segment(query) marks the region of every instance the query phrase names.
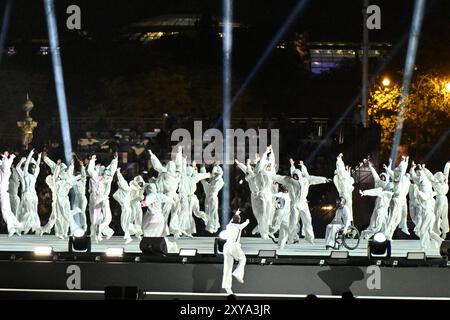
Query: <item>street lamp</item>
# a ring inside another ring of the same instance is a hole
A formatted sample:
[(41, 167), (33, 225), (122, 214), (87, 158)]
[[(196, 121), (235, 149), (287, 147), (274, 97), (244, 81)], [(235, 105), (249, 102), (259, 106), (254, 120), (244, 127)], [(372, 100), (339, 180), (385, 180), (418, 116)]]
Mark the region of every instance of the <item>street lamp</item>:
[(445, 89), (448, 90), (446, 91), (450, 93), (450, 81), (445, 84)]
[(382, 85), (386, 87), (389, 86), (391, 82), (389, 78), (385, 77), (382, 81)]

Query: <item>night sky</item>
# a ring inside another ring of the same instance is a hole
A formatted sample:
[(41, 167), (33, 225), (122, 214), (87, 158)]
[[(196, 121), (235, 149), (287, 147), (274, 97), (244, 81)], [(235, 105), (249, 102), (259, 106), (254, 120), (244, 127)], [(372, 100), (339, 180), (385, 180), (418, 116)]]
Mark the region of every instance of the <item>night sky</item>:
[[(145, 1), (137, 0), (130, 1), (110, 0), (57, 0), (56, 5), (58, 22), (60, 27), (64, 25), (66, 16), (65, 9), (69, 4), (76, 4), (80, 6), (82, 11), (82, 29), (103, 35), (114, 34), (124, 26), (148, 17), (165, 14), (188, 13), (200, 13), (209, 12), (213, 15), (221, 16), (221, 1), (197, 0), (164, 1), (160, 0)], [(328, 40), (333, 39), (358, 41), (361, 37), (361, 13), (362, 1), (348, 0), (335, 1), (325, 0), (312, 0), (293, 26), (297, 30), (306, 30), (310, 32), (312, 40)], [(270, 0), (261, 1), (255, 0), (240, 0), (234, 2), (234, 17), (237, 21), (249, 24), (253, 27), (269, 32), (277, 30), (298, 1), (286, 0), (282, 1)], [(377, 41), (395, 41), (399, 35), (409, 29), (414, 4), (414, 0), (394, 1), (377, 1), (373, 0), (369, 3), (379, 5), (382, 13), (382, 30), (371, 31), (371, 39)], [(16, 0), (13, 3), (13, 10), (8, 39), (30, 36), (39, 38), (47, 36), (42, 1)], [(439, 29), (443, 41), (449, 39), (445, 31), (449, 31), (450, 17), (450, 2), (442, 0), (429, 0), (427, 4), (427, 11), (424, 22), (424, 32), (436, 33)], [(61, 28), (61, 37), (70, 35), (66, 29)], [(3, 11), (5, 1), (0, 2)]]

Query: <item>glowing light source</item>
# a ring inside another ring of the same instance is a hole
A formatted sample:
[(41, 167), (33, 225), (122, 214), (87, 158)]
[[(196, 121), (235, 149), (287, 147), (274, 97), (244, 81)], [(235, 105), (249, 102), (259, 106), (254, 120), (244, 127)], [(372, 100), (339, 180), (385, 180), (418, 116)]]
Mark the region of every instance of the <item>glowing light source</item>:
[(124, 252), (124, 249), (122, 248), (107, 248), (106, 252), (106, 256), (111, 257), (122, 257)]
[(327, 206), (322, 206), (321, 209), (324, 210), (329, 211), (333, 210), (334, 207), (331, 205), (325, 205)]
[(448, 90), (446, 91), (450, 93), (450, 81), (445, 84), (445, 89)]
[(39, 246), (34, 248), (34, 254), (40, 256), (49, 256), (51, 255), (53, 251), (52, 247), (48, 246)]
[(389, 86), (391, 82), (389, 78), (385, 77), (382, 81), (382, 85), (386, 87)]
[(80, 229), (76, 229), (74, 232), (74, 237), (80, 238), (78, 237), (83, 237), (85, 233), (83, 229), (79, 228)]

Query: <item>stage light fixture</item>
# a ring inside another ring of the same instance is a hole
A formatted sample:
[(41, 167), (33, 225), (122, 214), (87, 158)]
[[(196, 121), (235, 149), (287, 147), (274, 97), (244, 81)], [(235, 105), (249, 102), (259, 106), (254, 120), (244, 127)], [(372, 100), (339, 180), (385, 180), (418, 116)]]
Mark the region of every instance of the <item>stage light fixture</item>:
[(323, 259), (322, 258), (319, 262), (319, 266), (323, 266), (325, 264), (325, 260)]
[(258, 255), (258, 257), (263, 258), (276, 258), (276, 250), (259, 250)]
[(393, 262), (393, 266), (397, 266), (398, 264), (398, 260), (394, 260)]
[(141, 241), (139, 247), (142, 253), (146, 255), (157, 256), (165, 256), (168, 252), (168, 248), (166, 240), (164, 237), (144, 237)]
[(34, 254), (38, 256), (49, 256), (51, 255), (53, 251), (52, 247), (48, 246), (39, 246), (34, 248)]
[(450, 249), (450, 241), (448, 240), (444, 240), (446, 241), (442, 241), (440, 248), (440, 254), (443, 258), (447, 258), (448, 260), (448, 256)]
[(106, 256), (111, 257), (123, 257), (124, 251), (124, 249), (122, 248), (107, 248), (106, 252)]
[(90, 236), (84, 234), (84, 230), (82, 236), (81, 234), (81, 233), (74, 234), (74, 236), (69, 237), (68, 248), (69, 253), (78, 252), (91, 252), (91, 240)]
[(348, 251), (332, 251), (330, 254), (330, 258), (335, 259), (348, 259), (349, 255)]
[(367, 246), (368, 253), (368, 257), (371, 258), (375, 258), (382, 257), (387, 259), (390, 258), (391, 254), (391, 243), (386, 237), (383, 233), (379, 232), (374, 235), (373, 238), (368, 241), (368, 248)]
[(179, 256), (184, 257), (195, 257), (197, 254), (197, 249), (183, 249), (183, 248), (179, 250)]
[(421, 260), (425, 261), (426, 259), (426, 253), (424, 252), (408, 252), (407, 255), (406, 259), (409, 260)]

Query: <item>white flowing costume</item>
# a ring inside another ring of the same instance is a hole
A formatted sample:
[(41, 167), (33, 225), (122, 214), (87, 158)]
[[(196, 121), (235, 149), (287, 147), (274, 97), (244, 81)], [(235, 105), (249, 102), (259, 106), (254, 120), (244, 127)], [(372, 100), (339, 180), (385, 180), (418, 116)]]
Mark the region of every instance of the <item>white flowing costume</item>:
[[(212, 170), (211, 177), (209, 181), (205, 180), (201, 180), (204, 189), (205, 195), (205, 212), (208, 216), (208, 222), (205, 227), (205, 230), (210, 233), (215, 233), (220, 227), (218, 211), (219, 209), (218, 192), (222, 189), (224, 185), (223, 174), (223, 170), (219, 165), (215, 165)], [(202, 166), (200, 173), (206, 173), (206, 169)]]
[[(39, 153), (37, 161), (36, 162), (32, 157), (35, 151), (31, 150), (27, 158), (26, 157), (24, 168), (20, 168), (23, 158), (16, 167), (18, 173), (21, 181), (22, 189), (20, 216), (18, 219), (24, 226), (24, 233), (27, 234), (30, 230), (33, 232), (40, 233), (41, 228), (39, 215), (38, 214), (38, 197), (35, 189), (36, 181), (40, 171), (41, 154)], [(29, 173), (29, 167), (33, 160), (34, 170)]]
[(10, 181), (11, 167), (16, 155), (12, 154), (7, 157), (3, 154), (0, 169), (0, 195), (1, 209), (3, 220), (6, 222), (9, 236), (11, 236), (15, 233), (20, 234), (24, 225), (18, 221), (11, 208), (10, 198), (10, 194), (8, 192)]
[(434, 211), (435, 215), (434, 232), (440, 235), (442, 239), (445, 239), (447, 234), (449, 231), (448, 206), (448, 201), (447, 194), (449, 190), (449, 185), (448, 183), (450, 167), (450, 162), (447, 162), (444, 168), (444, 172), (438, 172), (433, 175), (427, 168), (422, 168), (426, 176), (431, 182), (434, 190), (436, 194), (436, 199)]
[[(243, 282), (245, 268), (246, 262), (246, 257), (241, 247), (240, 240), (241, 235), (241, 231), (249, 224), (248, 218), (244, 223), (240, 224), (236, 224), (231, 222), (227, 225), (225, 232), (226, 236), (226, 242), (223, 249), (224, 263), (223, 269), (222, 288), (226, 289), (231, 291), (232, 283), (232, 275), (236, 277), (238, 281)], [(234, 260), (238, 260), (238, 266), (233, 273), (233, 266)]]

